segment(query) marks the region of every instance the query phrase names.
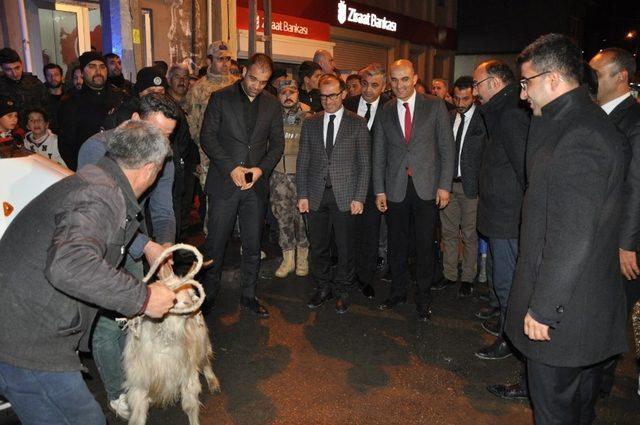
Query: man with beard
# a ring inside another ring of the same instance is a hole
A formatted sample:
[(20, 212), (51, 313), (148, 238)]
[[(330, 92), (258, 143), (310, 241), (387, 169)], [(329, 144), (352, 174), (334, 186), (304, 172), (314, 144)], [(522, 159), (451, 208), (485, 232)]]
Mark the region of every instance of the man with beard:
[(270, 179), (270, 198), (272, 211), (278, 223), (279, 233), (279, 244), (282, 250), (283, 260), (275, 273), (276, 277), (283, 278), (295, 270), (296, 276), (306, 276), (308, 272), (308, 243), (305, 224), (301, 215), (297, 209), (296, 184), (296, 164), (299, 148), (300, 134), (303, 122), (311, 114), (309, 106), (299, 102), (297, 84), (295, 80), (285, 79), (280, 81), (278, 88), (278, 98), (282, 107), (285, 142), (284, 154), (276, 166)]
[(49, 110), (49, 97), (46, 89), (43, 83), (36, 77), (29, 73), (25, 73), (23, 67), (23, 63), (17, 52), (10, 48), (0, 49), (0, 66), (4, 75), (0, 79), (0, 94), (10, 97), (14, 101), (18, 113), (20, 128), (26, 128), (26, 116), (25, 112), (30, 109), (39, 108)]
[(167, 92), (181, 107), (184, 110), (186, 106), (186, 97), (190, 83), (189, 68), (183, 63), (172, 65), (168, 71), (167, 75), (168, 85), (168, 90)]
[(476, 228), (476, 220), (478, 196), (478, 178), (483, 150), (486, 140), (486, 131), (481, 113), (477, 110), (473, 93), (473, 81), (471, 76), (464, 76), (457, 79), (454, 85), (454, 93), (453, 100), (457, 109), (451, 115), (455, 146), (455, 162), (451, 198), (447, 207), (440, 211), (442, 227), (444, 276), (447, 282), (452, 284), (458, 282), (458, 247), (460, 235), (464, 249), (462, 259), (462, 270), (458, 295), (461, 298), (471, 296), (477, 269), (478, 238)]
[(619, 238), (622, 211), (626, 140), (602, 110), (592, 102), (585, 88), (580, 86), (583, 69), (582, 51), (566, 35), (548, 34), (536, 39), (519, 54), (521, 98), (529, 102), (534, 115), (528, 135), (526, 154), (527, 189), (524, 197), (519, 255), (513, 286), (510, 292), (505, 331), (512, 343), (527, 359), (528, 384), (536, 424), (591, 424), (595, 418), (594, 408), (602, 380), (604, 361), (627, 350), (625, 299), (618, 256)]
[(83, 87), (69, 98), (64, 99), (61, 104), (59, 122), (59, 150), (62, 157), (69, 168), (75, 171), (77, 167), (78, 153), (81, 146), (89, 137), (101, 130), (108, 112), (118, 107), (123, 101), (126, 95), (119, 89), (106, 85), (107, 75), (107, 67), (104, 58), (96, 52), (84, 52), (79, 59), (83, 74)]
[(207, 55), (212, 57), (212, 62), (205, 76), (192, 85), (187, 93), (184, 103), (184, 110), (187, 115), (187, 119), (193, 140), (200, 149), (200, 161), (201, 167), (199, 171), (200, 182), (203, 188), (206, 182), (209, 165), (209, 159), (204, 152), (200, 142), (200, 134), (204, 116), (211, 94), (216, 91), (233, 84), (237, 79), (230, 74), (230, 63), (232, 58), (231, 53), (227, 45), (222, 41), (216, 41), (210, 45), (207, 51)]
[(225, 249), (238, 215), (242, 248), (241, 283), (242, 287), (241, 306), (260, 317), (268, 317), (269, 313), (256, 297), (256, 289), (260, 264), (260, 244), (267, 203), (269, 175), (280, 159), (284, 149), (284, 139), (281, 108), (278, 100), (268, 93), (263, 92), (274, 68), (271, 57), (258, 53), (250, 57), (241, 81), (211, 94), (202, 125), (201, 145), (213, 163), (205, 185), (209, 208), (208, 233), (203, 246), (203, 254), (209, 259), (215, 260), (206, 274), (204, 281), (210, 306), (215, 299), (220, 286)]
[(45, 78), (45, 85), (49, 94), (49, 105), (50, 107), (49, 112), (50, 122), (49, 127), (52, 132), (57, 133), (57, 123), (61, 100), (64, 94), (63, 85), (63, 77), (62, 68), (56, 64), (50, 63), (44, 66), (43, 71)]
[(125, 79), (122, 73), (122, 64), (121, 59), (116, 53), (109, 53), (104, 56), (108, 71), (107, 84), (108, 84), (121, 90), (130, 95), (134, 95), (134, 86), (130, 81)]

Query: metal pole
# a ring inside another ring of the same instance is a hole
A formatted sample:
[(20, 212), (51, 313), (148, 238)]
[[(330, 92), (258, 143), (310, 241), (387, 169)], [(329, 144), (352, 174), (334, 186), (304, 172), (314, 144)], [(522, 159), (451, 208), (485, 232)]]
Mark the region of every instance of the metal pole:
[(257, 0), (249, 0), (249, 35), (248, 56), (251, 57), (256, 51), (256, 29), (257, 7)]
[(21, 26), (22, 34), (23, 54), (23, 58), (25, 66), (27, 72), (33, 72), (33, 70), (30, 47), (30, 39), (26, 15), (26, 10), (24, 0), (18, 0), (19, 16)]
[(263, 39), (264, 43), (264, 51), (267, 56), (272, 57), (272, 33), (271, 24), (272, 20), (271, 7), (271, 0), (264, 0), (264, 35)]

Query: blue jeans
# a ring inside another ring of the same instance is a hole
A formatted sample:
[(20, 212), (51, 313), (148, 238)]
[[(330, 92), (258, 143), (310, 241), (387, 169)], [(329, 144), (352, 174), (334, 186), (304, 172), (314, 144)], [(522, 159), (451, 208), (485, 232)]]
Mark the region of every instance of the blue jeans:
[[(126, 340), (127, 332), (122, 330), (115, 320), (100, 313), (92, 335), (92, 354), (107, 394), (108, 400), (116, 400), (123, 392), (124, 376), (122, 366), (122, 356)], [(133, 260), (128, 254), (126, 258), (125, 268), (130, 274), (136, 278), (141, 280), (143, 276), (143, 268), (142, 261)]]
[(492, 258), (492, 272), (493, 288), (496, 296), (499, 302), (501, 314), (501, 328), (500, 333), (503, 334), (509, 295), (513, 280), (518, 252), (518, 239), (501, 239), (489, 238), (489, 245), (490, 251)]
[(79, 371), (73, 372), (47, 372), (21, 368), (0, 362), (0, 391), (11, 403), (13, 408), (23, 425), (106, 425), (106, 420), (101, 408), (88, 389)]

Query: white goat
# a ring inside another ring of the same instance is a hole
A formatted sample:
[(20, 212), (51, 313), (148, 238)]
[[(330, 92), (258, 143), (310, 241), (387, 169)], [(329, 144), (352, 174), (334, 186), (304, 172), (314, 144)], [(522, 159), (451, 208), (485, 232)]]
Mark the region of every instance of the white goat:
[[(130, 330), (123, 356), (123, 366), (126, 380), (124, 385), (131, 412), (129, 425), (145, 425), (150, 405), (165, 407), (176, 403), (180, 399), (184, 411), (188, 416), (190, 425), (199, 425), (199, 395), (201, 391), (200, 373), (204, 374), (211, 394), (220, 390), (219, 382), (212, 369), (211, 364), (213, 353), (206, 324), (201, 312), (197, 310), (204, 297), (201, 287), (196, 281), (195, 285), (200, 289), (200, 299), (195, 297), (195, 293), (188, 285), (194, 285), (193, 277), (200, 267), (202, 258), (194, 247), (177, 245), (166, 251), (167, 254), (178, 249), (188, 249), (197, 253), (198, 263), (184, 278), (174, 278), (174, 285), (167, 285), (176, 291), (176, 305), (165, 318), (158, 320), (142, 316), (129, 321)], [(170, 314), (181, 311), (193, 311), (187, 314)], [(145, 281), (156, 271), (153, 266)]]

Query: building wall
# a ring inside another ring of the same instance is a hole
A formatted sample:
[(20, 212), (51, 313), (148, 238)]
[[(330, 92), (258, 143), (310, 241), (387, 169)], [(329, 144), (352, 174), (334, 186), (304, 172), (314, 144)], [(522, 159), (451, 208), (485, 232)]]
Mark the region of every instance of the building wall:
[[(139, 0), (140, 9), (148, 9), (152, 10), (153, 46), (154, 60), (162, 60), (170, 64), (181, 61), (186, 58), (192, 58), (199, 64), (206, 55), (207, 35), (207, 0)], [(192, 16), (195, 12), (195, 28), (192, 24)], [(195, 46), (193, 40), (195, 34)]]

